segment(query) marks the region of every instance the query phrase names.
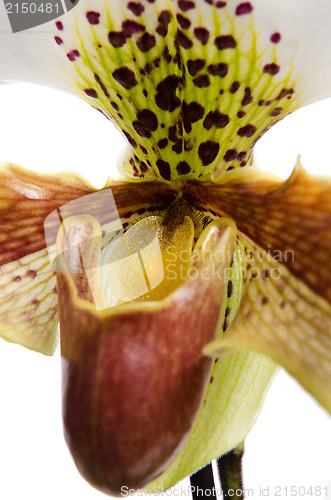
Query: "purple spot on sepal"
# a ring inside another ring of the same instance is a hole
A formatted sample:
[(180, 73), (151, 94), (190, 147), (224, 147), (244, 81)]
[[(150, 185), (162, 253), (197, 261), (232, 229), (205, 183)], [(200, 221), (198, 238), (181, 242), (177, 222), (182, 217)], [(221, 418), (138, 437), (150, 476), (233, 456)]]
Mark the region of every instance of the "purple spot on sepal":
[(253, 7), (250, 2), (245, 2), (240, 4), (239, 4), (236, 9), (236, 15), (243, 15), (251, 13), (253, 11)]
[(88, 97), (95, 98), (95, 99), (99, 97), (98, 96), (97, 92), (93, 89), (89, 88), (90, 89), (84, 89), (84, 92)]
[(280, 70), (280, 66), (274, 63), (270, 63), (270, 64), (265, 65), (263, 69), (264, 72), (269, 74), (272, 75), (276, 75)]
[(86, 17), (88, 21), (91, 25), (95, 25), (99, 24), (100, 20), (100, 13), (93, 11), (89, 11), (86, 13)]
[(254, 125), (250, 124), (247, 125), (239, 129), (237, 133), (238, 133), (239, 136), (244, 137), (249, 137), (253, 136), (256, 131), (256, 127)]
[(236, 48), (237, 44), (236, 40), (234, 39), (232, 35), (224, 35), (216, 38), (215, 39), (215, 44), (218, 49), (218, 50), (231, 49)]
[(67, 58), (72, 62), (74, 62), (79, 56), (80, 58), (80, 54), (78, 50), (73, 50), (68, 53), (67, 54)]
[(178, 4), (180, 9), (185, 12), (194, 8), (195, 6), (193, 1), (189, 0), (179, 0)]
[(271, 42), (277, 44), (275, 43), (279, 43), (281, 40), (281, 34), (277, 32), (277, 33), (272, 34), (270, 38)]
[(140, 2), (136, 3), (131, 1), (131, 2), (128, 3), (127, 7), (134, 15), (139, 16), (145, 11), (144, 7)]

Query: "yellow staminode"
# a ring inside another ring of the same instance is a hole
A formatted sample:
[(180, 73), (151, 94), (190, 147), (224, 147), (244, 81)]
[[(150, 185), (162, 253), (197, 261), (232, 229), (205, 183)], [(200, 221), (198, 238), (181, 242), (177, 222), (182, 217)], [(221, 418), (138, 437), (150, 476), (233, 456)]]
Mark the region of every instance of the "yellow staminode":
[(100, 269), (102, 287), (108, 303), (113, 305), (134, 300), (145, 301), (161, 300), (178, 288), (185, 279), (189, 265), (194, 235), (194, 226), (191, 218), (187, 216), (177, 225), (163, 223), (163, 219), (158, 216), (151, 216), (140, 221), (129, 229), (122, 237), (116, 240), (103, 251), (101, 259), (104, 266)]

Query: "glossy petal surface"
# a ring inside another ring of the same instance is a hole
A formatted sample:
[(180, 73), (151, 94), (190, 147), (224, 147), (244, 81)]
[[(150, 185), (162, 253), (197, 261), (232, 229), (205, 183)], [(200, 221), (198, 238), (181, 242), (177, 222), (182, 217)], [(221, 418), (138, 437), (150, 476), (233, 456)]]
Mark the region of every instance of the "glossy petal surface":
[[(192, 269), (196, 271), (176, 290), (161, 301), (126, 305), (98, 312), (90, 302), (91, 298), (79, 274), (57, 273), (61, 327), (61, 349), (64, 362), (64, 418), (66, 438), (78, 468), (84, 477), (104, 492), (120, 494), (122, 484), (137, 488), (143, 486), (166, 469), (183, 446), (191, 430), (200, 408), (210, 375), (211, 360), (201, 354), (203, 346), (216, 335), (221, 302), (226, 286), (226, 278), (234, 248), (236, 231), (233, 223), (225, 219), (206, 228), (197, 243), (197, 252), (192, 261)], [(80, 245), (83, 263), (86, 257), (95, 261), (97, 254), (90, 252), (83, 239), (94, 233), (93, 222), (87, 215), (82, 223), (73, 221), (66, 225), (68, 240), (82, 238)], [(58, 248), (67, 263), (62, 233), (59, 233)], [(205, 279), (205, 274), (214, 273), (210, 279)], [(216, 259), (217, 252), (224, 257)]]

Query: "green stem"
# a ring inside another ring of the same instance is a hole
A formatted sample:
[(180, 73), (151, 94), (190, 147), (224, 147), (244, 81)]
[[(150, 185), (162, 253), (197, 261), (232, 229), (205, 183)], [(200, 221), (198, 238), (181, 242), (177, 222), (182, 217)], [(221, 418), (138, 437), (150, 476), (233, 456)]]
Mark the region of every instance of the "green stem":
[(244, 443), (240, 443), (235, 449), (217, 459), (217, 464), (224, 500), (244, 500), (244, 496), (242, 474), (242, 460), (244, 452)]

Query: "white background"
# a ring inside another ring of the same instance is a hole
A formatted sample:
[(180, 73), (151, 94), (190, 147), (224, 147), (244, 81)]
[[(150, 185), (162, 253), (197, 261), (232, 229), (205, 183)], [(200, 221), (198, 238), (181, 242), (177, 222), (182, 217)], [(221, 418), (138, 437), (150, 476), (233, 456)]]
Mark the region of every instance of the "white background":
[[(51, 359), (0, 340), (0, 500), (21, 500), (26, 498), (36, 500), (102, 500), (105, 496), (91, 488), (78, 474), (68, 452), (62, 436), (61, 416), (60, 367), (59, 351)], [(71, 96), (40, 87), (20, 84), (0, 87), (0, 161), (12, 161), (35, 171), (48, 172), (69, 169), (79, 171), (99, 188), (104, 184), (108, 175), (116, 172), (116, 157), (123, 144), (122, 138), (111, 124), (86, 104)], [(253, 491), (248, 498), (288, 499), (294, 496), (296, 486), (319, 486), (323, 488), (321, 496), (304, 494), (304, 489), (298, 490), (298, 498), (325, 498), (325, 487), (329, 484), (328, 499), (331, 499), (331, 419), (286, 373), (281, 372), (271, 389), (257, 423), (247, 439), (244, 467), (245, 486)], [(325, 101), (295, 113), (276, 126), (257, 143), (255, 156), (258, 164), (263, 168), (271, 170), (285, 178), (294, 166), (297, 154), (301, 153), (304, 166), (311, 172), (317, 174), (331, 174), (331, 101)], [(165, 498), (190, 498), (178, 489)], [(277, 485), (282, 489), (276, 497)], [(259, 492), (262, 486), (264, 495)]]

